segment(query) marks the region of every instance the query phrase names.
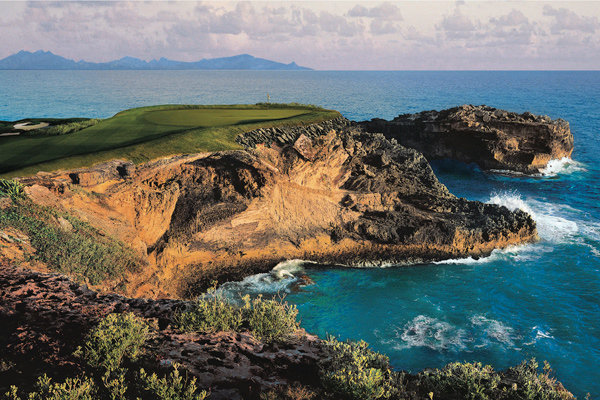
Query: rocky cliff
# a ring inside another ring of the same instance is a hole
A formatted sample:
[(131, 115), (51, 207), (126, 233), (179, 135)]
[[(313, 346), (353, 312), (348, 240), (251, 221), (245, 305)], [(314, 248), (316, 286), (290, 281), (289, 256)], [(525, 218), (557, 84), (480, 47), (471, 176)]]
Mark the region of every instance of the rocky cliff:
[(248, 149), (175, 157), (156, 161), (134, 168), (127, 163), (113, 162), (92, 169), (40, 175), (22, 180), (30, 197), (40, 204), (61, 208), (75, 214), (107, 234), (123, 240), (149, 259), (149, 266), (145, 271), (131, 276), (126, 283), (130, 294), (155, 296), (186, 296), (206, 287), (213, 278), (222, 281), (268, 270), (282, 260), (295, 258), (354, 266), (413, 263), (450, 258), (487, 255), (495, 248), (536, 240), (535, 223), (527, 213), (455, 197), (437, 180), (426, 159), (418, 152), (400, 145), (380, 134), (369, 134), (341, 119), (326, 126), (262, 130), (246, 135)]
[(561, 119), (554, 120), (546, 116), (537, 116), (528, 112), (519, 114), (485, 106), (465, 105), (441, 111), (425, 111), (420, 113), (401, 115), (390, 121), (379, 119), (361, 122), (360, 125), (370, 132), (382, 132), (386, 137), (395, 139), (403, 145), (420, 150), (429, 160), (446, 158), (471, 163), (477, 163), (482, 169), (511, 171), (529, 174), (539, 173), (552, 160), (570, 156), (573, 150), (574, 141), (568, 123)]

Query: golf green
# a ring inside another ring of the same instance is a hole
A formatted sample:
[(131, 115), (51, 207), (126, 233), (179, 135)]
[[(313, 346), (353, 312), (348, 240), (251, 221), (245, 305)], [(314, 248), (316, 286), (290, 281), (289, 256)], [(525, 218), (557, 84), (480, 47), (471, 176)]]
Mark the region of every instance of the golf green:
[(40, 135), (0, 137), (0, 176), (7, 177), (31, 175), (37, 172), (83, 167), (112, 159), (125, 159), (138, 163), (170, 155), (241, 148), (234, 138), (241, 133), (255, 128), (285, 125), (298, 125), (322, 121), (340, 116), (338, 112), (312, 106), (292, 105), (266, 105), (203, 106), (197, 105), (169, 105), (145, 107), (123, 111), (94, 125), (76, 132), (63, 135), (51, 136)]

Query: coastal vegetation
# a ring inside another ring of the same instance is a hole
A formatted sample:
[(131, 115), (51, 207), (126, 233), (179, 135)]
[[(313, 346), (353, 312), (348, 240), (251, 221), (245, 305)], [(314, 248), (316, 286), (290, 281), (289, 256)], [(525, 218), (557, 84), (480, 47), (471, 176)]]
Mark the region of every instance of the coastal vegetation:
[[(452, 363), (440, 369), (426, 370), (416, 374), (394, 371), (387, 357), (374, 351), (364, 342), (344, 342), (330, 338), (320, 341), (321, 359), (316, 367), (321, 382), (309, 384), (298, 383), (264, 392), (260, 395), (260, 400), (309, 400), (315, 398), (325, 399), (372, 400), (389, 399), (393, 400), (458, 399), (483, 400), (568, 400), (574, 397), (553, 378), (551, 368), (546, 362), (541, 372), (535, 360), (526, 361), (515, 367), (496, 372), (491, 366), (475, 362)], [(106, 316), (88, 333), (74, 354), (81, 364), (82, 373), (75, 377), (67, 377), (55, 382), (46, 375), (40, 376), (31, 391), (11, 386), (3, 398), (7, 400), (106, 400), (110, 399), (203, 400), (210, 397), (209, 392), (198, 387), (197, 379), (174, 363), (166, 374), (164, 369), (147, 372), (144, 367), (152, 357), (152, 347), (147, 345), (149, 339), (156, 336), (156, 328), (142, 318), (130, 313), (113, 313)], [(273, 303), (285, 308), (282, 302), (268, 300), (269, 308)], [(298, 325), (295, 320), (289, 329), (296, 329)], [(266, 301), (261, 298), (256, 298), (258, 304)]]
[[(197, 105), (166, 105), (137, 108), (123, 111), (110, 118), (101, 121), (91, 120), (70, 121), (45, 128), (48, 133), (39, 134), (32, 130), (28, 135), (0, 137), (0, 147), (7, 156), (0, 159), (0, 174), (5, 177), (24, 176), (43, 171), (90, 166), (96, 163), (113, 159), (123, 159), (139, 163), (170, 155), (234, 149), (242, 148), (235, 140), (238, 134), (260, 127), (265, 128), (276, 126), (300, 125), (318, 122), (339, 116), (338, 112), (317, 107), (297, 104), (278, 104), (263, 103), (254, 105), (207, 106)], [(2, 128), (14, 130), (4, 122)]]
[(197, 389), (195, 377), (188, 379), (187, 374), (180, 374), (178, 366), (174, 365), (169, 373), (160, 376), (155, 372), (149, 374), (143, 368), (135, 369), (149, 334), (149, 327), (144, 320), (131, 313), (108, 314), (87, 336), (84, 343), (73, 354), (80, 359), (85, 372), (76, 378), (68, 377), (62, 382), (54, 382), (46, 375), (39, 377), (34, 391), (21, 390), (13, 385), (4, 395), (5, 400), (103, 400), (145, 399), (154, 400), (204, 400), (209, 393)]
[(89, 224), (76, 217), (49, 207), (38, 205), (25, 196), (22, 185), (12, 180), (0, 179), (0, 197), (8, 197), (11, 201), (0, 209), (0, 229), (10, 228), (26, 235), (32, 248), (24, 251), (26, 260), (43, 262), (51, 270), (68, 274), (81, 281), (96, 284), (121, 278), (125, 273), (138, 270), (143, 262), (132, 250), (121, 242), (103, 234)]
[(241, 304), (237, 304), (216, 290), (216, 286), (208, 291), (206, 295), (198, 297), (190, 308), (182, 312), (175, 317), (178, 328), (186, 332), (193, 332), (198, 331), (205, 332), (234, 331), (247, 330), (253, 333), (256, 338), (266, 343), (279, 342), (284, 341), (300, 328), (297, 319), (298, 311), (296, 307), (275, 299), (266, 299), (261, 296), (253, 299), (246, 295), (240, 299)]

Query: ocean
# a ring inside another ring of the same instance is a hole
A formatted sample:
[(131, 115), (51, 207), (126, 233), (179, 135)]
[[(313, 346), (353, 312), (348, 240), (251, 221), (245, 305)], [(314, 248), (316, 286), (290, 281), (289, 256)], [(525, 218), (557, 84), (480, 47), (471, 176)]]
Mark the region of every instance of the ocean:
[[(271, 101), (315, 104), (338, 110), (349, 119), (392, 118), (398, 114), (451, 107), (462, 104), (484, 104), (518, 112), (528, 111), (568, 120), (576, 141), (572, 160), (557, 160), (538, 177), (522, 177), (488, 174), (473, 166), (450, 161), (434, 162), (435, 175), (457, 196), (524, 209), (537, 221), (541, 242), (493, 252), (490, 258), (451, 260), (441, 263), (403, 267), (353, 269), (291, 262), (279, 267), (276, 274), (263, 274), (226, 286), (224, 290), (264, 293), (287, 292), (287, 301), (298, 305), (302, 326), (318, 336), (335, 335), (342, 339), (364, 339), (375, 349), (388, 355), (396, 368), (413, 372), (428, 367), (440, 367), (451, 361), (480, 361), (501, 369), (530, 358), (548, 360), (564, 385), (582, 399), (588, 391), (594, 399), (600, 397), (600, 191), (600, 72), (394, 72), (268, 71), (0, 71), (0, 120), (14, 120), (29, 117), (108, 117), (126, 108), (171, 103), (225, 104), (264, 102), (270, 94)], [(315, 283), (293, 290), (300, 269)]]

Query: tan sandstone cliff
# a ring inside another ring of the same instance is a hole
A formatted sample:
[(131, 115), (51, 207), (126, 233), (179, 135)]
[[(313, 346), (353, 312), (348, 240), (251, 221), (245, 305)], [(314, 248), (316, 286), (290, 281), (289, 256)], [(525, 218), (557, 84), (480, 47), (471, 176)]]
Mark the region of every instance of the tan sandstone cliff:
[(456, 198), (437, 180), (425, 158), (417, 151), (403, 147), (379, 134), (369, 134), (341, 119), (333, 129), (295, 128), (256, 131), (245, 137), (252, 139), (246, 150), (231, 151), (172, 157), (135, 167), (129, 163), (114, 161), (90, 169), (44, 174), (22, 180), (30, 197), (37, 203), (61, 208), (88, 222), (107, 234), (122, 240), (148, 259), (150, 264), (142, 271), (126, 278), (126, 292), (132, 295), (161, 296), (189, 296), (207, 287), (212, 279), (224, 280), (239, 279), (248, 274), (270, 270), (277, 262), (294, 258), (356, 266), (390, 263), (400, 264), (488, 254), (495, 248), (536, 240), (535, 222), (523, 211), (512, 212), (503, 207)]

